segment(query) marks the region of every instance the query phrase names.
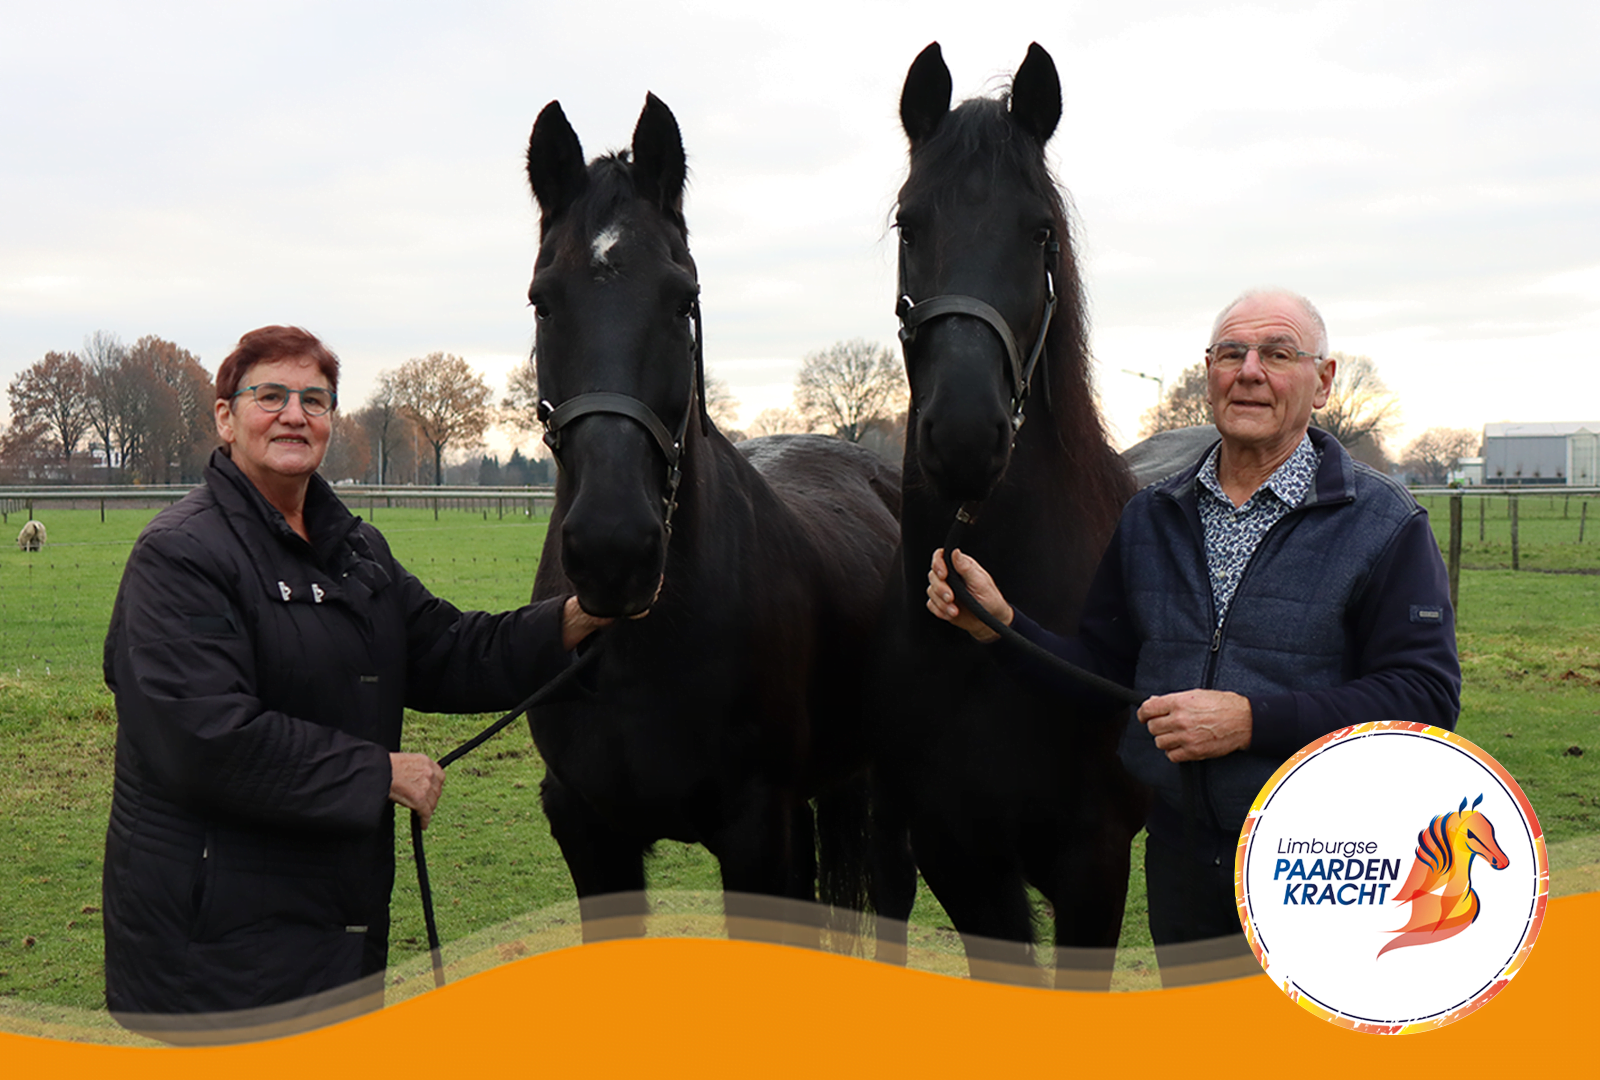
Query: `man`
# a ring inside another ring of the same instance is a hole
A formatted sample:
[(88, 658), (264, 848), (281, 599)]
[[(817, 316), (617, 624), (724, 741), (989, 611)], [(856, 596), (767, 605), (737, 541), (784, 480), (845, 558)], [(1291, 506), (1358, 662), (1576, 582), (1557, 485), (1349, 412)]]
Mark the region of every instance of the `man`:
[[(1238, 954), (1243, 941), (1234, 901), (1232, 856), (1251, 801), (1283, 761), (1312, 740), (1348, 724), (1377, 720), (1420, 721), (1453, 730), (1459, 710), (1459, 672), (1446, 573), (1425, 514), (1403, 487), (1351, 458), (1333, 437), (1309, 427), (1311, 413), (1326, 402), (1335, 372), (1321, 316), (1306, 298), (1275, 289), (1247, 291), (1218, 315), (1206, 353), (1208, 394), (1221, 438), (1192, 467), (1142, 490), (1126, 507), (1086, 602), (1077, 638), (1058, 638), (1013, 609), (976, 561), (956, 551), (952, 560), (978, 603), (1026, 638), (1147, 696), (1124, 731), (1120, 752), (1127, 767), (1152, 789), (1146, 860), (1150, 926), (1166, 985), (1187, 981), (1176, 968)], [(929, 611), (989, 642), (998, 637), (953, 600), (940, 552), (935, 552), (928, 587)], [(1072, 698), (1089, 694), (1066, 676), (1004, 645), (1006, 666), (1037, 686)]]

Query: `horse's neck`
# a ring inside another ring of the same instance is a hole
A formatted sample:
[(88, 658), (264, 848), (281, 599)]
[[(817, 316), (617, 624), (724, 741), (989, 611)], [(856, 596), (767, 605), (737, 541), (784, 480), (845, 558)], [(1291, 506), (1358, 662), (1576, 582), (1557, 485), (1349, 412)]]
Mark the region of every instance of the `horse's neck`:
[(717, 432), (703, 436), (691, 417), (691, 429), (686, 435), (682, 461), (683, 475), (678, 491), (672, 533), (668, 540), (667, 572), (683, 572), (691, 565), (700, 565), (702, 558), (713, 555), (718, 548), (733, 539), (728, 533), (735, 525), (719, 512), (734, 481), (732, 472), (738, 465), (732, 460), (739, 453)]
[(1465, 877), (1469, 872), (1471, 862), (1477, 853), (1470, 847), (1468, 839), (1469, 828), (1467, 814), (1459, 814), (1446, 833), (1455, 872)]
[[(1084, 478), (1076, 474), (1047, 412), (1023, 425), (1005, 475), (988, 499), (978, 505), (976, 522), (957, 531), (958, 542), (994, 574), (1011, 600), (1045, 625), (1070, 630), (1087, 584), (1102, 552), (1106, 536), (1082, 524), (1084, 505), (1078, 494)], [(907, 483), (902, 532), (908, 588), (926, 574), (931, 551), (947, 542), (958, 506), (937, 496), (922, 477), (913, 438), (908, 437), (906, 456)]]

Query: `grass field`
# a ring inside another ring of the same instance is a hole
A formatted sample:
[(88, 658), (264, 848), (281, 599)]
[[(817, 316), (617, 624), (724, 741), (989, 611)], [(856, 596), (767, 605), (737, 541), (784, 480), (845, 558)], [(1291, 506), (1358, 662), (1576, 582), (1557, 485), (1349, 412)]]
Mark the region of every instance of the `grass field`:
[[(1518, 564), (1521, 569), (1535, 571), (1560, 571), (1583, 570), (1600, 574), (1600, 496), (1568, 496), (1553, 492), (1516, 494), (1518, 537)], [(1512, 569), (1510, 495), (1463, 494), (1462, 566), (1471, 569)], [(1418, 501), (1427, 509), (1441, 551), (1448, 550), (1449, 496), (1425, 496)]]
[[(156, 511), (124, 511), (51, 513), (49, 548), (34, 555), (0, 548), (0, 815), (6, 842), (0, 849), (0, 1024), (23, 1007), (83, 1012), (102, 1009), (100, 864), (109, 798), (115, 715), (100, 677), (101, 645), (123, 562), (134, 538)], [(1465, 679), (1461, 732), (1493, 753), (1525, 787), (1550, 841), (1558, 892), (1600, 889), (1600, 739), (1600, 575), (1464, 571), (1459, 634)], [(441, 809), (428, 835), (428, 859), (447, 955), (476, 957), (476, 965), (512, 958), (531, 941), (574, 942), (576, 910), (571, 883), (536, 803), (543, 768), (521, 724), (451, 768)], [(504, 608), (527, 598), (545, 528), (541, 520), (468, 511), (444, 512), (378, 509), (378, 522), (399, 558), (433, 590), (463, 607)], [(652, 889), (671, 892), (661, 910), (681, 911), (691, 933), (716, 911), (715, 862), (698, 847), (664, 841), (648, 867)], [(1577, 509), (1562, 519), (1557, 495), (1554, 515), (1522, 509), (1523, 561), (1546, 559), (1550, 569), (1600, 568), (1600, 537), (1576, 544)], [(401, 977), (425, 973), (425, 939), (407, 839), (402, 841), (391, 958)], [(1123, 987), (1151, 985), (1138, 848), (1124, 934)], [(410, 716), (406, 747), (439, 756), (479, 730), (490, 717)], [(924, 889), (913, 916), (913, 943), (953, 956), (947, 918)], [(1505, 551), (1490, 537), (1478, 558), (1491, 567)], [(1475, 509), (1468, 501), (1468, 534), (1476, 540)]]

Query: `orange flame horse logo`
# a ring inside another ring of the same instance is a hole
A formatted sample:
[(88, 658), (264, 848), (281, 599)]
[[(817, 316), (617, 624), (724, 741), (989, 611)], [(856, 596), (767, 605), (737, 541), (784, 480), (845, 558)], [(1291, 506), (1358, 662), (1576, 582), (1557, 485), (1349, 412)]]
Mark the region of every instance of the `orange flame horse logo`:
[(1378, 957), (1391, 949), (1440, 942), (1461, 932), (1477, 919), (1481, 903), (1470, 883), (1470, 870), (1475, 857), (1482, 854), (1496, 871), (1507, 868), (1509, 860), (1496, 841), (1492, 822), (1476, 809), (1484, 797), (1480, 794), (1469, 809), (1464, 797), (1458, 810), (1434, 817), (1429, 826), (1418, 834), (1415, 862), (1407, 878), (1394, 897), (1394, 902), (1412, 904), (1409, 921), (1394, 932), (1399, 935), (1379, 950)]

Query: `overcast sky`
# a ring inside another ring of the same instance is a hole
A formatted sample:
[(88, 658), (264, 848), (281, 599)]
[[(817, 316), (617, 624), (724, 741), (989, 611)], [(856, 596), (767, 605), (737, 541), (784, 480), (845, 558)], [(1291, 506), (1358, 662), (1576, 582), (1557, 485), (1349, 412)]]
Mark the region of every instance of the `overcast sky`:
[(845, 337), (894, 342), (892, 201), (905, 167), (897, 100), (908, 64), (931, 39), (941, 41), (959, 97), (998, 90), (1035, 39), (1053, 54), (1063, 79), (1065, 113), (1050, 153), (1076, 211), (1102, 399), (1123, 441), (1130, 441), (1157, 388), (1123, 369), (1170, 378), (1200, 358), (1215, 311), (1247, 285), (1280, 284), (1308, 294), (1326, 314), (1333, 349), (1370, 355), (1402, 403), (1400, 444), (1432, 425), (1479, 427), (1486, 421), (1600, 420), (1600, 5), (1587, 2), (1061, 3), (612, 2), (215, 4), (0, 0), (0, 382), (96, 330), (173, 339), (214, 369), (243, 331), (271, 322), (300, 324), (321, 335), (346, 362), (341, 398), (359, 405), (379, 371), (436, 349), (464, 355), (499, 389), (533, 342), (525, 296), (538, 224), (522, 170), (527, 134), (540, 107), (559, 98), (590, 156), (626, 145), (648, 89), (676, 112), (691, 162), (687, 215), (703, 288), (708, 363), (744, 403), (744, 417), (788, 401), (800, 357)]

